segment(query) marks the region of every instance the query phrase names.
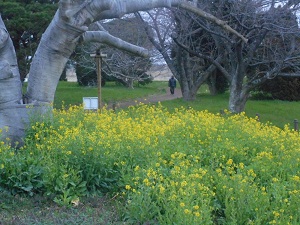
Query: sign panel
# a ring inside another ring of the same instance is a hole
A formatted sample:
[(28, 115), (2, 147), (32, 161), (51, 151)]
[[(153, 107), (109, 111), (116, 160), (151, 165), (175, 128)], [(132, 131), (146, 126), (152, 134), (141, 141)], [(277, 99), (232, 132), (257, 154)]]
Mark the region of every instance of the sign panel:
[(98, 97), (83, 97), (83, 103), (84, 109), (90, 110), (93, 109), (98, 109)]

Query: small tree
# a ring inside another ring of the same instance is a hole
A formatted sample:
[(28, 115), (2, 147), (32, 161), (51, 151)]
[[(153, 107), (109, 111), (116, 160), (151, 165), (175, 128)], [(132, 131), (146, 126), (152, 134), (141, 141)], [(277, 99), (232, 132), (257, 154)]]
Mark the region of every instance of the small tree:
[(297, 23), (295, 14), (297, 13), (299, 3), (292, 1), (288, 1), (282, 2), (282, 7), (276, 6), (275, 1), (241, 1), (220, 0), (216, 1), (198, 1), (200, 7), (205, 9), (223, 20), (228, 21), (228, 24), (248, 38), (248, 43), (244, 42), (214, 24), (196, 18), (195, 22), (197, 22), (200, 30), (210, 37), (212, 49), (210, 52), (204, 51), (206, 47), (202, 45), (198, 48), (192, 48), (183, 40), (177, 39), (177, 44), (187, 52), (211, 63), (226, 77), (230, 85), (229, 110), (236, 113), (244, 111), (247, 100), (251, 91), (260, 84), (269, 80), (286, 71), (290, 74), (299, 73), (299, 56), (300, 50), (297, 46), (297, 42), (300, 31)]
[[(75, 55), (77, 80), (80, 85), (96, 85), (97, 81), (96, 66), (93, 59), (88, 55), (97, 51), (97, 49), (101, 49), (101, 52), (105, 53), (108, 56), (103, 60), (102, 67), (102, 71), (103, 81), (115, 81), (127, 87), (133, 88), (133, 82), (135, 81), (147, 83), (152, 80), (150, 75), (146, 75), (146, 71), (151, 67), (151, 61), (149, 57), (146, 58), (133, 55), (116, 49), (104, 44), (85, 44), (78, 47)], [(140, 24), (134, 17), (128, 17), (128, 16), (121, 19), (117, 19), (104, 23), (98, 24), (101, 30), (106, 31), (115, 36), (130, 43), (144, 47), (151, 50), (151, 45), (147, 39)]]
[[(212, 54), (217, 50), (210, 34), (205, 33), (205, 31), (199, 24), (205, 23), (208, 19), (208, 23), (215, 22), (218, 24), (224, 24), (224, 23), (208, 13), (200, 17), (193, 14), (185, 10), (174, 9), (170, 10), (166, 9), (158, 9), (147, 12), (148, 16), (137, 14), (136, 15), (144, 22), (146, 31), (149, 39), (161, 54), (174, 76), (179, 80), (184, 101), (195, 100), (197, 92), (202, 84), (208, 83), (212, 94), (216, 94), (217, 90), (216, 81), (222, 78), (213, 61), (219, 62), (223, 59), (222, 54)], [(231, 31), (231, 27), (227, 27), (226, 31)], [(227, 82), (223, 82), (224, 88)], [(197, 50), (202, 49), (201, 53)]]

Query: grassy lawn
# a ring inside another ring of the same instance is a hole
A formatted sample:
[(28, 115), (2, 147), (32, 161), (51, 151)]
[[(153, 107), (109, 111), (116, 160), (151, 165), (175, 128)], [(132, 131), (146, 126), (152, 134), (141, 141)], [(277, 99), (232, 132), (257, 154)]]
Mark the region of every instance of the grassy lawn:
[[(245, 112), (247, 116), (254, 117), (259, 114), (261, 122), (269, 122), (281, 128), (283, 128), (285, 124), (290, 124), (290, 128), (294, 128), (294, 120), (296, 119), (300, 120), (300, 102), (292, 102), (276, 100), (250, 100), (247, 101)], [(165, 88), (167, 88), (167, 82), (155, 81), (148, 85), (144, 86), (135, 86), (133, 90), (120, 85), (115, 84), (115, 82), (107, 82), (105, 86), (102, 89), (102, 96), (103, 102), (107, 104), (113, 102), (134, 99), (151, 95), (165, 93)], [(219, 113), (220, 111), (228, 108), (228, 101), (229, 95), (227, 94), (212, 96), (208, 93), (208, 89), (205, 85), (200, 88), (196, 101), (191, 102), (187, 102), (180, 99), (164, 102), (163, 105), (171, 110), (178, 107), (191, 107), (198, 110), (207, 110), (213, 113)], [(61, 108), (64, 103), (65, 106), (74, 105), (81, 105), (84, 97), (97, 97), (97, 87), (84, 87), (80, 86), (76, 83), (64, 82), (59, 82), (54, 101), (54, 108)]]
[[(255, 117), (258, 113), (260, 117), (260, 121), (264, 123), (269, 122), (281, 128), (283, 128), (285, 124), (290, 124), (290, 128), (293, 128), (294, 119), (300, 120), (300, 102), (292, 102), (276, 100), (247, 100), (245, 112), (248, 117)], [(165, 102), (162, 104), (170, 109), (181, 106), (186, 107), (191, 107), (197, 110), (207, 110), (213, 113), (219, 113), (221, 110), (228, 109), (228, 101), (229, 97), (228, 94), (225, 94), (213, 96), (205, 93), (200, 93), (195, 101), (191, 102), (187, 102), (180, 99)]]
[[(283, 128), (285, 124), (290, 124), (290, 128), (294, 128), (294, 120), (296, 119), (300, 120), (300, 102), (292, 102), (276, 100), (250, 100), (247, 101), (245, 112), (247, 116), (254, 117), (259, 114), (261, 122), (269, 122), (281, 128)], [(155, 81), (148, 85), (144, 86), (135, 86), (133, 90), (120, 85), (118, 85), (114, 82), (107, 82), (105, 86), (102, 89), (102, 96), (103, 102), (107, 104), (113, 102), (134, 99), (151, 95), (165, 93), (165, 88), (167, 88), (167, 82)], [(213, 96), (209, 95), (207, 86), (203, 85), (200, 89), (196, 100), (192, 102), (187, 102), (180, 99), (162, 102), (164, 106), (171, 110), (178, 107), (191, 107), (198, 110), (207, 110), (213, 113), (219, 113), (220, 111), (228, 108), (228, 101), (229, 95), (225, 94)], [(97, 87), (84, 87), (80, 86), (76, 83), (64, 82), (59, 82), (54, 101), (54, 108), (61, 108), (64, 103), (65, 106), (74, 105), (78, 105), (82, 104), (82, 97), (97, 97)]]
[[(132, 89), (119, 85), (115, 84), (115, 82), (107, 82), (105, 86), (103, 87), (101, 92), (102, 96), (102, 102), (107, 103), (124, 100), (133, 99), (146, 96), (157, 93), (161, 93), (167, 86), (167, 82), (153, 82), (146, 86), (136, 86)], [(57, 108), (61, 108), (62, 102), (64, 102), (65, 106), (72, 105), (77, 105), (82, 104), (83, 97), (97, 97), (98, 92), (97, 87), (84, 87), (80, 86), (76, 83), (60, 82), (57, 89), (54, 101), (54, 106)]]

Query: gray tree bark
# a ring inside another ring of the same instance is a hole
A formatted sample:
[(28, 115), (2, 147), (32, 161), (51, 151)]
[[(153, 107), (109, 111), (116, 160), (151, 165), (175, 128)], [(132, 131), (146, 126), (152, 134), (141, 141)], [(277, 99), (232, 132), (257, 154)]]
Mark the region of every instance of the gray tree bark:
[(1, 18), (0, 19), (0, 91), (0, 129), (2, 130), (1, 134), (6, 140), (10, 140), (14, 142), (19, 141), (15, 136), (24, 136), (24, 131), (21, 119), (26, 113), (23, 112), (26, 110), (21, 104), (22, 98), (22, 87), (18, 70), (16, 56), (12, 41), (6, 28)]

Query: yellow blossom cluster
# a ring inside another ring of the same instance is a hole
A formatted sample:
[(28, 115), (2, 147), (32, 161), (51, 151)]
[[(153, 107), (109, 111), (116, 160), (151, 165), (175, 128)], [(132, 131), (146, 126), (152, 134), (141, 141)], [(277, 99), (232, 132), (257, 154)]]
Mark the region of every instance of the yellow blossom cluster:
[[(150, 106), (142, 104), (119, 112), (104, 109), (94, 112), (85, 111), (80, 107), (72, 107), (54, 112), (53, 120), (49, 123), (36, 123), (31, 126), (26, 145), (21, 151), (31, 153), (31, 159), (35, 157), (45, 165), (44, 171), (48, 186), (54, 182), (60, 172), (63, 174), (72, 174), (68, 171), (78, 171), (67, 177), (71, 180), (76, 177), (78, 187), (84, 183), (87, 190), (112, 191), (123, 193), (119, 196), (126, 197), (125, 217), (140, 224), (156, 221), (160, 224), (213, 224), (217, 221), (226, 224), (297, 224), (300, 220), (299, 210), (300, 196), (300, 138), (298, 133), (287, 128), (283, 129), (259, 122), (254, 118), (247, 118), (244, 113), (232, 115), (226, 111), (226, 115), (212, 114), (207, 111), (196, 111), (192, 109), (179, 108), (171, 112), (160, 105)], [(9, 160), (15, 156), (7, 154), (1, 144), (0, 152), (7, 160), (0, 161), (0, 172), (5, 170)]]

